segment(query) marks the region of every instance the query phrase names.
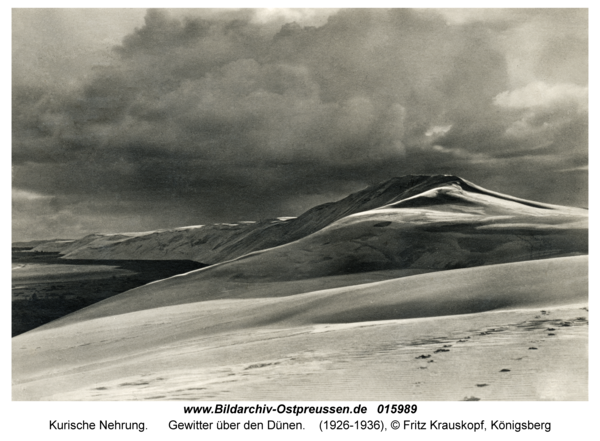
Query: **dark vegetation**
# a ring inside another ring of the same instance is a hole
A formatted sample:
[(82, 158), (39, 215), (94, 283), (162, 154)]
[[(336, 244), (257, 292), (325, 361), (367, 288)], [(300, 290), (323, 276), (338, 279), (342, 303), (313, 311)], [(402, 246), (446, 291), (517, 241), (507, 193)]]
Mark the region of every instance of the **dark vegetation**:
[[(59, 277), (49, 274), (47, 280), (42, 280), (38, 277), (29, 281), (25, 280), (13, 281), (12, 304), (12, 337), (16, 336), (73, 312), (115, 295), (151, 282), (207, 266), (201, 263), (184, 260), (62, 260), (59, 253), (32, 252), (22, 247), (12, 249), (12, 262), (26, 264), (58, 264), (92, 266), (106, 266), (110, 271), (88, 278), (78, 277), (74, 280), (68, 280), (70, 276)], [(115, 267), (113, 272), (109, 267)], [(124, 275), (124, 270), (129, 270)]]

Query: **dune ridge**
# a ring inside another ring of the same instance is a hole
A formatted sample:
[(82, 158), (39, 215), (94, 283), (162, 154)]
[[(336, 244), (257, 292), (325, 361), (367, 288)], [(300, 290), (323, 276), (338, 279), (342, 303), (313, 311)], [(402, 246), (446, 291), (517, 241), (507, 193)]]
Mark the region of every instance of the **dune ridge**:
[[(162, 306), (223, 298), (258, 297), (266, 294), (282, 296), (285, 291), (278, 288), (283, 283), (294, 287), (293, 294), (348, 285), (347, 279), (340, 276), (379, 274), (383, 279), (445, 270), (588, 254), (587, 216), (575, 209), (540, 209), (528, 206), (523, 209), (518, 202), (503, 200), (488, 195), (465, 193), (459, 186), (433, 190), (437, 195), (443, 194), (444, 204), (439, 204), (437, 198), (419, 195), (414, 199), (402, 200), (400, 204), (421, 199), (432, 204), (401, 208), (385, 206), (347, 216), (308, 236), (293, 242), (269, 249), (253, 252), (234, 259), (144, 286), (104, 301), (91, 310), (82, 310), (81, 314), (97, 317), (119, 308), (123, 312)], [(469, 203), (466, 210), (463, 203), (466, 199)]]
[[(450, 175), (410, 175), (394, 178), (366, 188), (337, 201), (316, 206), (296, 218), (283, 218), (269, 219), (257, 222), (246, 221), (134, 233), (108, 234), (95, 233), (70, 243), (55, 244), (52, 249), (61, 252), (66, 259), (123, 259), (127, 260), (144, 259), (187, 259), (209, 264), (227, 261), (254, 251), (271, 248), (295, 241), (308, 236), (347, 216), (395, 204), (397, 208), (404, 208), (402, 201), (435, 189), (450, 186), (464, 194), (485, 196), (500, 201), (508, 201), (518, 205), (522, 210), (527, 207), (545, 211), (547, 215), (552, 211), (566, 212), (567, 208), (525, 200), (487, 190), (459, 177)], [(569, 209), (573, 215), (583, 215), (585, 210)], [(43, 251), (48, 248), (41, 245), (33, 250)]]

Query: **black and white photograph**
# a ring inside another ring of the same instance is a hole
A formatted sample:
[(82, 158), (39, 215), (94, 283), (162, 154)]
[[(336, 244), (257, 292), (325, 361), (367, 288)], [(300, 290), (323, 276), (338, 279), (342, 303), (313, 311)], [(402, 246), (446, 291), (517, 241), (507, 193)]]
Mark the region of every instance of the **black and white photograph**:
[(414, 402), (429, 401), (588, 401), (590, 378), (588, 332), (588, 8), (411, 9), (398, 6), (389, 8), (201, 8), (146, 9), (14, 8), (12, 12), (11, 142), (12, 160), (11, 401), (211, 401), (215, 402), (310, 401)]

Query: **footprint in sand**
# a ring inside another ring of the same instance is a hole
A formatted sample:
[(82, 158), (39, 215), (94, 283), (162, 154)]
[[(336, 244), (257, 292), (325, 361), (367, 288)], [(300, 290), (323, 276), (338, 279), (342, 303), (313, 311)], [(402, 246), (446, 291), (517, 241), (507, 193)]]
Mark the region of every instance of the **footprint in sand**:
[(128, 382), (120, 384), (119, 383), (119, 387), (138, 386), (143, 386), (151, 384), (148, 382), (138, 381), (140, 382)]

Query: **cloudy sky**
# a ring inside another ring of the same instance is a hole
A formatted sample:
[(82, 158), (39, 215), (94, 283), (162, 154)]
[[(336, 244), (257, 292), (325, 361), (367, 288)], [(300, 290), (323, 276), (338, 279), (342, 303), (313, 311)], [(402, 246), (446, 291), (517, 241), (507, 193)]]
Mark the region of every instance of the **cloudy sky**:
[(176, 10), (14, 9), (13, 14), (12, 113), (13, 241), (56, 237), (77, 238), (92, 232), (138, 231), (201, 224), (298, 215), (314, 205), (338, 199), (369, 184), (406, 174), (456, 174), (494, 191), (544, 202), (587, 207), (588, 151), (588, 17), (585, 9), (389, 10)]

